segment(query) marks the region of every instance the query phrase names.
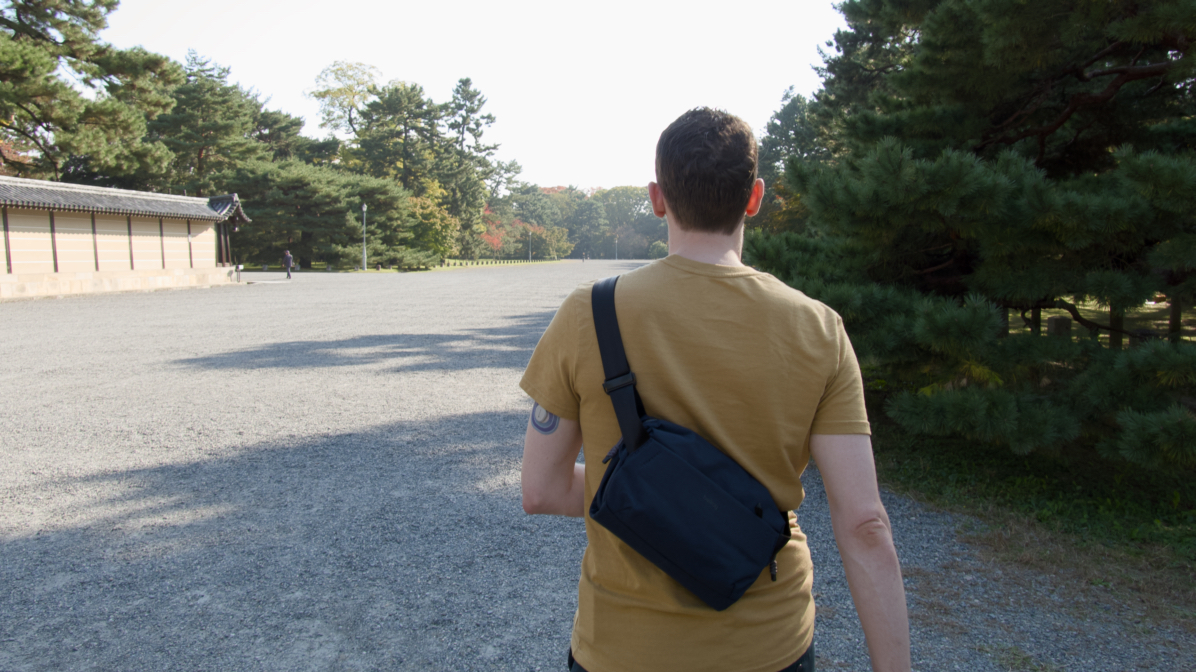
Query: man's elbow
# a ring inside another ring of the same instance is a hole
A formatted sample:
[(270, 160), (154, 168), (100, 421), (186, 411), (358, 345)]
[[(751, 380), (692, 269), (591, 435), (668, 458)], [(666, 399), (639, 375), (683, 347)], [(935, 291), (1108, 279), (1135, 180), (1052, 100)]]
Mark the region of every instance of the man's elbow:
[(855, 523), (849, 531), (849, 535), (855, 544), (866, 549), (873, 549), (893, 546), (893, 538), (889, 520), (885, 515), (879, 514), (864, 518)]
[(522, 505), (523, 509), (526, 514), (543, 514), (550, 513), (551, 506), (545, 497), (543, 493), (531, 488), (525, 486), (522, 490)]

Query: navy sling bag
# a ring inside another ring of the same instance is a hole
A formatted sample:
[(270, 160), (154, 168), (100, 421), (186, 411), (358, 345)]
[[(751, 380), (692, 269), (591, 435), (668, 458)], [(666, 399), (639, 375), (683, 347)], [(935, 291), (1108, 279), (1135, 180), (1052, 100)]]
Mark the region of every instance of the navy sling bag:
[(645, 414), (626, 356), (615, 312), (614, 295), (617, 276), (596, 282), (592, 294), (593, 314), (605, 376), (604, 389), (611, 398), (623, 438), (602, 461), (608, 465), (589, 510), (590, 516), (714, 609), (722, 611), (739, 599), (767, 566), (776, 581), (775, 556), (791, 538), (787, 514), (779, 510), (768, 490), (729, 456), (691, 430)]

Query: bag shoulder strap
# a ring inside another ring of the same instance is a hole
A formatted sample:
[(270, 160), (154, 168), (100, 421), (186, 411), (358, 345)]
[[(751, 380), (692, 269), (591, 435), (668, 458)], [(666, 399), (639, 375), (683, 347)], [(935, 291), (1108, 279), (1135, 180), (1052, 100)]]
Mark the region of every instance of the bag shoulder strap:
[(638, 449), (648, 438), (642, 423), (643, 407), (636, 388), (636, 380), (627, 360), (616, 314), (614, 296), (618, 275), (598, 281), (592, 288), (592, 308), (597, 338), (605, 376), (603, 387), (613, 404), (625, 445), (632, 451)]

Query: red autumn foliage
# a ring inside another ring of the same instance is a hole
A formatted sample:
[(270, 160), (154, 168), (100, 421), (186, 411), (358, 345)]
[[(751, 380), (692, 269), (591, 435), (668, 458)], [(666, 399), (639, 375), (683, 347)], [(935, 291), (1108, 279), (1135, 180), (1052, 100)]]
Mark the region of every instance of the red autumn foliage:
[(502, 228), (501, 225), (495, 222), (487, 222), (487, 231), (480, 236), (486, 244), (492, 248), (496, 254), (502, 249), (503, 241), (507, 234), (506, 229)]

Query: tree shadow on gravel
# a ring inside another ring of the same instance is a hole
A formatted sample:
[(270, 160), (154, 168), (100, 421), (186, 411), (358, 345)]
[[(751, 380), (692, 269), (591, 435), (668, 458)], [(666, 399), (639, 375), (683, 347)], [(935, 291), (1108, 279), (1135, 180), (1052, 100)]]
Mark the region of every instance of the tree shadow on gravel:
[(70, 513), (61, 519), (81, 521), (65, 528), (50, 522), (36, 534), (10, 535), (0, 542), (0, 670), (138, 669), (395, 669), (510, 670), (557, 664), (569, 637), (585, 530), (579, 521), (524, 515), (520, 506), (517, 473), (526, 414), (491, 412), (383, 425), (359, 433), (307, 436), (289, 445), (268, 443), (246, 446), (229, 455), (183, 463), (110, 472), (77, 479), (52, 478), (15, 496), (19, 499), (47, 496), (39, 511)]
[(533, 349), (554, 315), (556, 311), (544, 311), (508, 318), (500, 326), (460, 330), (456, 333), (438, 334), (378, 334), (331, 340), (290, 341), (265, 344), (258, 347), (199, 357), (176, 360), (176, 364), (188, 367), (214, 370), (235, 369), (249, 370), (274, 368), (305, 369), (369, 365), (397, 361), (396, 370), (407, 371), (434, 370), (455, 370), (477, 368), (521, 368), (526, 366), (528, 354)]

